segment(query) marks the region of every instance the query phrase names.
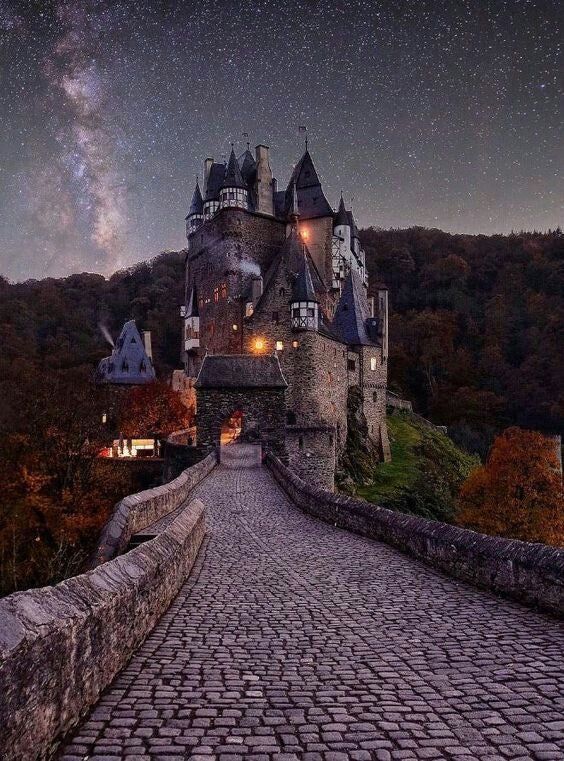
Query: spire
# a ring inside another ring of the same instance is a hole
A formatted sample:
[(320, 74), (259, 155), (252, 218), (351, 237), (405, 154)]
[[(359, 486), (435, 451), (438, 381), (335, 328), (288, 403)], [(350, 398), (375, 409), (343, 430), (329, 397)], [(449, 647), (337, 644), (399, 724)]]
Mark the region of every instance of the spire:
[(222, 188), (228, 188), (232, 187), (239, 188), (246, 188), (234, 150), (233, 146), (232, 146), (229, 160), (224, 179), (221, 185)]
[(300, 215), (296, 183), (292, 181), (291, 198), (291, 202), (290, 207), (288, 213), (288, 217), (293, 226), (297, 226), (297, 223)]
[(342, 191), (341, 194), (340, 201), (337, 213), (335, 217), (334, 226), (349, 226), (350, 224), (349, 217), (347, 211), (346, 212)]
[(189, 211), (189, 216), (195, 214), (203, 215), (203, 200), (199, 185), (198, 178), (196, 184), (193, 194)]
[(198, 302), (196, 286), (193, 281), (188, 304), (186, 311), (186, 317), (198, 317), (199, 315)]

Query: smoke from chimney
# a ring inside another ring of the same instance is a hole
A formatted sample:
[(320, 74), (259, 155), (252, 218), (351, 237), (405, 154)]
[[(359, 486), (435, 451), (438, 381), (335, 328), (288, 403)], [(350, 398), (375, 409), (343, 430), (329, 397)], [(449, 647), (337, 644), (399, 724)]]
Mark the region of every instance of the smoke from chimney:
[(104, 324), (98, 322), (98, 326), (102, 334), (111, 346), (113, 348), (115, 348), (115, 344), (113, 339), (108, 329)]

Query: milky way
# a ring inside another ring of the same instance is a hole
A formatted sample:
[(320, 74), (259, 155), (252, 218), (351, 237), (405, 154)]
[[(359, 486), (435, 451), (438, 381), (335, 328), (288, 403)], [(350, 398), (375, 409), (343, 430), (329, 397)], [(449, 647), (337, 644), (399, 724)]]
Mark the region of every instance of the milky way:
[(563, 223), (564, 97), (562, 48), (563, 4), (556, 0), (333, 1), (209, 0), (200, 3), (115, 0), (0, 0), (0, 271), (15, 280), (87, 270), (106, 274), (167, 249), (183, 247), (183, 222), (192, 187), (204, 156), (227, 154), (231, 140), (242, 150), (247, 139), (271, 145), (273, 168), (280, 182), (286, 181), (304, 146), (297, 126), (307, 124), (311, 151), (329, 199), (335, 204), (342, 188), (361, 225), (405, 227), (416, 224), (469, 233), (551, 228)]

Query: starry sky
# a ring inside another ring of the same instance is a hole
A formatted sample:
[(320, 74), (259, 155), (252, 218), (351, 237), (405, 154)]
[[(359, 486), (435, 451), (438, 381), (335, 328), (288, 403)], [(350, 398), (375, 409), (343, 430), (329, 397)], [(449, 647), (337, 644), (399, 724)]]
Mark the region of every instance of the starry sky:
[(564, 223), (564, 4), (559, 0), (188, 0), (0, 0), (0, 273), (15, 281), (83, 271), (107, 273), (185, 244), (184, 222), (195, 179), (207, 154), (218, 160), (229, 152), (231, 141), (241, 153), (247, 140), (271, 145), (271, 164), (280, 184), (286, 182), (303, 149), (302, 125), (307, 127), (310, 149), (329, 201), (336, 207), (341, 188), (361, 226), (405, 227), (417, 224), (458, 232), (484, 233), (553, 228)]

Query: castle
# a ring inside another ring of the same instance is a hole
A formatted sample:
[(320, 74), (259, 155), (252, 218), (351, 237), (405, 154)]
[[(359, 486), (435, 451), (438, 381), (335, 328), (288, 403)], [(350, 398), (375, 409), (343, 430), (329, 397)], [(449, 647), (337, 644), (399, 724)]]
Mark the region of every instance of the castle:
[(297, 474), (333, 489), (334, 471), (347, 439), (347, 412), (350, 390), (357, 389), (368, 435), (383, 459), (390, 459), (386, 422), (386, 392), (388, 349), (388, 295), (385, 285), (374, 285), (375, 298), (368, 298), (368, 281), (365, 260), (352, 211), (346, 209), (342, 196), (336, 213), (328, 202), (307, 147), (294, 169), (287, 187), (279, 191), (271, 169), (268, 146), (257, 145), (254, 157), (248, 148), (238, 159), (232, 147), (228, 163), (218, 163), (209, 158), (204, 161), (203, 185), (196, 184), (186, 222), (188, 245), (186, 261), (186, 300), (180, 311), (184, 322), (182, 353), (186, 376), (195, 380), (198, 400), (197, 430), (198, 444), (210, 447), (219, 443), (226, 423), (235, 431), (252, 431), (275, 450)]

